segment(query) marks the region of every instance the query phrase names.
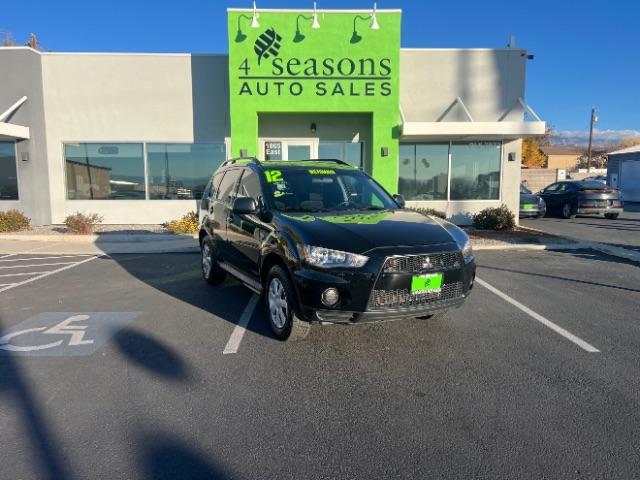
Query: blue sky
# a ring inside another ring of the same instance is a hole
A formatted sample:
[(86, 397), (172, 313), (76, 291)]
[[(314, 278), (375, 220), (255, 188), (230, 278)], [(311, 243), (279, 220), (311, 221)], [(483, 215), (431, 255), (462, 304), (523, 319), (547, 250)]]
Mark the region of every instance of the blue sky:
[[(403, 8), (403, 47), (505, 47), (511, 34), (516, 35), (517, 47), (527, 47), (536, 58), (528, 64), (526, 101), (547, 121), (563, 132), (560, 137), (581, 139), (586, 136), (591, 106), (599, 108), (598, 138), (607, 139), (640, 134), (640, 26), (640, 2), (633, 0), (532, 1), (464, 0), (439, 2), (396, 0), (380, 0), (377, 8)], [(25, 42), (30, 32), (35, 32), (43, 46), (54, 51), (223, 52), (227, 52), (226, 7), (250, 7), (251, 1), (192, 0), (143, 2), (134, 0), (111, 0), (107, 2), (81, 2), (67, 0), (39, 1), (12, 2), (11, 8), (3, 8), (0, 18), (0, 30), (11, 30), (16, 41)], [(318, 8), (370, 8), (373, 2), (358, 0), (324, 0), (318, 2)], [(259, 0), (258, 8), (311, 8), (312, 1)]]

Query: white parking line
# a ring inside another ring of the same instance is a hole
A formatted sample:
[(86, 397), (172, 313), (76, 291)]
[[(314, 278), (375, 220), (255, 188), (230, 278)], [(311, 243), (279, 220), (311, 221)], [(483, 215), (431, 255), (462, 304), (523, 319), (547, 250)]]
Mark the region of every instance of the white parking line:
[(223, 354), (230, 354), (237, 353), (241, 342), (254, 310), (258, 300), (260, 297), (254, 294), (249, 301), (243, 312), (226, 345), (223, 351)]
[(33, 267), (48, 266), (67, 265), (72, 264), (77, 262), (57, 262), (55, 263), (31, 264), (23, 265), (14, 265), (6, 266), (0, 265), (0, 269), (11, 269), (22, 268)]
[(592, 353), (596, 353), (600, 352), (598, 349), (568, 331), (542, 316), (486, 282), (477, 277), (476, 276), (475, 281), (490, 291), (530, 316), (547, 327), (574, 343), (586, 351)]
[(44, 273), (51, 273), (51, 271), (42, 271), (38, 272), (23, 272), (7, 274), (0, 274), (0, 277), (21, 276), (38, 275)]
[(0, 288), (0, 293), (9, 290), (29, 283), (40, 279), (75, 267), (93, 260), (100, 257), (96, 256), (93, 256), (69, 265), (66, 265), (58, 269), (46, 272), (35, 272), (38, 276), (19, 282)]
[(11, 256), (15, 256), (15, 254), (11, 254), (4, 256), (0, 257), (0, 262), (19, 262), (24, 261), (41, 260), (50, 259), (71, 258), (84, 257), (95, 256), (92, 254), (83, 254), (73, 255), (51, 256), (37, 257), (21, 258), (6, 260), (2, 260)]
[(0, 256), (0, 259), (2, 259), (10, 257), (16, 255), (14, 254), (8, 254), (6, 255)]

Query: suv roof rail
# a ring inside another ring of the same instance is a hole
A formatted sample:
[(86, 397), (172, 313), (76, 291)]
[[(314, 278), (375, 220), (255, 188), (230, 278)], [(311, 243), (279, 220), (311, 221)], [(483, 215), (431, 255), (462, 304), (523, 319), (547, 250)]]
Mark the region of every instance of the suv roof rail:
[(351, 165), (346, 162), (342, 160), (336, 159), (304, 159), (306, 160), (301, 160), (299, 161), (319, 162), (329, 162), (348, 166), (352, 167), (352, 165)]
[(239, 161), (246, 160), (259, 165), (260, 161), (255, 157), (237, 157), (225, 161), (221, 166), (222, 167), (227, 165), (234, 164)]

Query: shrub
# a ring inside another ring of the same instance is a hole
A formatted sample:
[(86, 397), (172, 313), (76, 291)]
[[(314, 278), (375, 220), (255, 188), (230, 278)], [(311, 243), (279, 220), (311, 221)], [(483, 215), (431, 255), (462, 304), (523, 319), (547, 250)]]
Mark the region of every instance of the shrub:
[(416, 207), (418, 208), (414, 208), (414, 210), (426, 216), (434, 216), (442, 219), (446, 219), (446, 215), (444, 212), (431, 208), (426, 208)]
[(93, 233), (95, 226), (102, 222), (103, 218), (96, 213), (86, 214), (77, 211), (75, 214), (69, 215), (65, 218), (64, 223), (68, 230), (68, 233), (79, 234), (89, 234)]
[(473, 216), (473, 224), (475, 228), (486, 230), (513, 230), (515, 226), (515, 217), (514, 213), (510, 211), (506, 205), (499, 206), (501, 207), (486, 208)]
[(8, 211), (0, 212), (0, 232), (14, 232), (24, 230), (30, 228), (30, 219), (21, 212), (17, 210), (13, 209)]
[(199, 220), (198, 213), (194, 211), (191, 211), (178, 220), (174, 220), (163, 224), (165, 228), (173, 233), (178, 234), (192, 234), (197, 232), (199, 227)]

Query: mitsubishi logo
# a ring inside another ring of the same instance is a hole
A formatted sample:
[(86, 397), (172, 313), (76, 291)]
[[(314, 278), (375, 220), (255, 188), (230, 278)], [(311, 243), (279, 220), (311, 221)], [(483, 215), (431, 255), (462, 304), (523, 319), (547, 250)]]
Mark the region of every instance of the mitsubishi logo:
[(422, 269), (429, 269), (433, 266), (429, 257), (424, 257), (423, 261), (422, 262)]

